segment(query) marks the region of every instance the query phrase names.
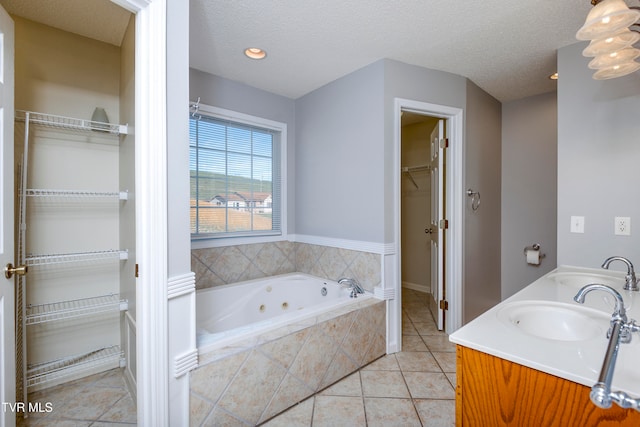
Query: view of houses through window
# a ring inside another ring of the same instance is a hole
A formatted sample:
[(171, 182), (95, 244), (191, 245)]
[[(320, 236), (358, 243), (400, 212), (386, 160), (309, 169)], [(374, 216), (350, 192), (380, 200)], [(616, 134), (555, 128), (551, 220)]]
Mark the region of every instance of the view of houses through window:
[(278, 133), (269, 129), (263, 129), (202, 115), (190, 115), (190, 212), (191, 234), (199, 236), (226, 236), (260, 234), (267, 232), (279, 231), (279, 210), (277, 202), (279, 190), (278, 173)]

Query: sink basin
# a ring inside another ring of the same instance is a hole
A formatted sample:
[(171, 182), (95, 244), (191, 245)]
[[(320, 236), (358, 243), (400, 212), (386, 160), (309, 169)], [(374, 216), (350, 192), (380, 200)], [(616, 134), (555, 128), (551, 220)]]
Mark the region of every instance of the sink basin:
[(610, 275), (591, 273), (561, 272), (555, 272), (547, 277), (559, 285), (566, 286), (575, 289), (576, 292), (582, 287), (588, 284), (596, 283), (611, 286), (620, 285), (620, 286), (624, 284), (624, 279), (613, 277)]
[(561, 341), (583, 341), (599, 337), (606, 338), (606, 333), (609, 327), (610, 316), (600, 311), (575, 305), (545, 301), (519, 301), (508, 303), (497, 312), (498, 319), (523, 333), (545, 339)]
[[(573, 297), (583, 286), (595, 283), (610, 286), (621, 291), (624, 284), (624, 275), (617, 272), (608, 275), (604, 274), (576, 272), (557, 272), (549, 275), (550, 284), (555, 286), (556, 300), (566, 303), (573, 304)], [(607, 293), (601, 292), (592, 292), (586, 299), (584, 306), (602, 311), (608, 314), (612, 314), (615, 306), (615, 299)], [(626, 308), (629, 309), (631, 300), (626, 299)], [(618, 274), (618, 277), (612, 274)]]

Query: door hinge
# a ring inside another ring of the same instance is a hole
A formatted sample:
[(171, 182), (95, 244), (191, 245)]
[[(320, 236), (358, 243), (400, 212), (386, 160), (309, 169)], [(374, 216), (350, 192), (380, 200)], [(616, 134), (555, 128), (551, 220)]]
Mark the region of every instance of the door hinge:
[(443, 220), (439, 220), (439, 228), (442, 229), (448, 229), (448, 220), (446, 219), (441, 219)]
[(439, 303), (440, 309), (443, 310), (448, 310), (448, 301), (444, 300), (440, 300)]
[(440, 147), (441, 149), (448, 148), (449, 144), (449, 142), (448, 138), (445, 138), (440, 140)]
[(136, 262), (135, 267), (135, 277), (138, 278), (139, 276), (139, 266)]

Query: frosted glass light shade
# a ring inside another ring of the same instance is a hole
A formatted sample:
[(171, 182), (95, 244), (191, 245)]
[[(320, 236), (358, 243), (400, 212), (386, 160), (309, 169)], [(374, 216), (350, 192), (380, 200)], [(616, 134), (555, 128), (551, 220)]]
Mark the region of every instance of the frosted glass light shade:
[(640, 55), (640, 50), (633, 48), (626, 48), (619, 51), (597, 56), (588, 64), (589, 68), (594, 69), (598, 69), (607, 68), (624, 63), (631, 62)]
[(627, 75), (640, 70), (640, 63), (633, 61), (631, 61), (626, 63), (620, 64), (606, 68), (601, 69), (595, 72), (592, 79), (599, 80), (603, 80), (620, 77)]
[(576, 37), (579, 40), (592, 40), (605, 37), (611, 35), (621, 29), (628, 27), (640, 19), (640, 11), (629, 9), (624, 0), (603, 0), (594, 7), (587, 16), (585, 23), (577, 32)]
[(640, 33), (634, 31), (630, 31), (627, 27), (608, 37), (593, 40), (582, 52), (583, 56), (590, 57), (611, 53), (631, 46), (640, 40)]

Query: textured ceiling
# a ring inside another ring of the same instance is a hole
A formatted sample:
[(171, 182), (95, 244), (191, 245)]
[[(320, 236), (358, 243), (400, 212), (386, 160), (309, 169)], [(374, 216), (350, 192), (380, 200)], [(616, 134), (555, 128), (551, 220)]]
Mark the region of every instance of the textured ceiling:
[[(556, 68), (556, 49), (577, 42), (574, 36), (591, 8), (590, 0), (540, 0), (536, 1), (492, 0), (259, 0), (190, 0), (190, 66), (197, 69), (295, 99), (325, 84), (382, 58), (387, 58), (467, 77), (497, 99), (504, 102), (555, 90), (555, 83), (547, 78)], [(0, 0), (1, 4), (11, 13), (61, 29), (116, 45), (120, 45), (130, 14), (107, 0)], [(255, 61), (244, 58), (243, 51), (248, 46), (260, 46), (269, 53), (264, 61)]]
[[(508, 101), (555, 90), (555, 83), (547, 78), (556, 68), (556, 49), (576, 42), (575, 35), (592, 6), (589, 0), (540, 0), (536, 1), (492, 0), (401, 0), (263, 0), (190, 0), (190, 61), (191, 67), (295, 99), (331, 81), (382, 58), (387, 58), (467, 77), (500, 101)], [(243, 55), (243, 49), (255, 45), (266, 50), (269, 56), (263, 61), (248, 60)]]
[(0, 0), (0, 4), (11, 14), (15, 15), (59, 29), (114, 45), (120, 46), (128, 24), (131, 13), (107, 0)]

